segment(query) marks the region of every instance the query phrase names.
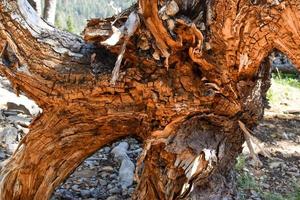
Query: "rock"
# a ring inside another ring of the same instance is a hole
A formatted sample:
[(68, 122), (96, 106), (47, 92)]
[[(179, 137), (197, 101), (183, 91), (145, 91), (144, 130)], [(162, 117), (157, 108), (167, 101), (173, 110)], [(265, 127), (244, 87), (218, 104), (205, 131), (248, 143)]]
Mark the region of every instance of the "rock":
[(127, 154), (127, 151), (129, 146), (127, 142), (122, 142), (112, 150), (112, 152), (114, 155), (114, 157), (120, 161), (121, 161), (121, 166), (119, 170), (119, 175), (120, 183), (122, 187), (122, 189), (126, 188), (132, 185), (133, 183), (134, 174), (135, 166), (133, 162), (130, 159)]
[(105, 153), (109, 153), (111, 150), (111, 148), (109, 147), (105, 147), (104, 150)]
[(16, 128), (12, 127), (7, 127), (9, 128), (2, 129), (4, 130), (0, 132), (0, 140), (6, 144), (18, 143), (17, 142), (18, 134), (18, 130)]
[(100, 171), (111, 172), (115, 171), (114, 170), (113, 167), (109, 166), (105, 166), (101, 168)]
[(16, 150), (18, 146), (18, 144), (7, 144), (7, 148), (6, 148), (8, 153), (13, 154)]
[(293, 177), (300, 177), (300, 173), (296, 172), (287, 172), (285, 173)]
[(96, 173), (92, 170), (88, 169), (84, 169), (81, 171), (76, 171), (75, 174), (76, 176), (84, 178), (90, 178), (94, 176), (95, 174)]
[(288, 140), (289, 138), (288, 134), (284, 132), (282, 134), (283, 139), (284, 139)]
[(254, 190), (250, 190), (250, 194), (251, 193), (253, 197), (258, 197), (258, 193)]
[(131, 195), (133, 193), (135, 189), (133, 188), (129, 188), (128, 190), (128, 194)]
[(119, 200), (120, 198), (116, 195), (112, 196), (111, 196), (106, 199), (107, 200)]
[(89, 169), (94, 169), (95, 167), (95, 162), (90, 160), (87, 160), (83, 163), (88, 166)]
[(107, 187), (107, 189), (111, 189), (115, 186), (113, 184), (109, 184)]
[(39, 115), (37, 114), (41, 113), (41, 109), (37, 106), (35, 102), (29, 99), (25, 96), (21, 94), (18, 97), (14, 92), (10, 91), (9, 91), (5, 88), (0, 87), (0, 106), (3, 105), (4, 105), (9, 109), (13, 111), (15, 111), (17, 110), (13, 108), (17, 108), (18, 112), (22, 111), (23, 112), (28, 113), (28, 112), (32, 115)]
[(114, 157), (118, 159), (124, 156), (124, 155), (128, 155), (126, 154), (129, 147), (129, 144), (126, 142), (122, 142), (120, 143), (116, 147), (115, 146), (111, 152), (114, 156)]
[(261, 186), (266, 189), (269, 189), (270, 187), (270, 185), (266, 183), (262, 183)]
[(21, 104), (17, 104), (13, 102), (7, 102), (7, 110), (12, 111), (16, 111), (20, 113), (23, 113), (27, 115), (31, 115), (30, 111), (23, 105)]
[(111, 183), (117, 184), (118, 182), (119, 181), (115, 179), (111, 181), (113, 182)]
[(135, 151), (136, 150), (141, 149), (142, 150), (140, 146), (141, 145), (136, 144), (132, 144), (131, 146), (130, 144), (130, 149)]
[(122, 195), (125, 196), (128, 194), (128, 190), (127, 189), (123, 189), (122, 191)]
[(96, 189), (91, 190), (91, 196), (95, 198), (100, 198), (102, 195), (102, 193), (100, 189), (98, 188), (94, 188)]
[(116, 179), (118, 176), (115, 174), (111, 174), (109, 177), (113, 179)]
[(121, 193), (122, 191), (120, 188), (116, 187), (112, 188), (109, 190), (109, 193), (114, 194)]
[(91, 192), (88, 190), (82, 190), (81, 189), (80, 194), (83, 198), (87, 198), (91, 196)]
[(122, 188), (126, 188), (132, 185), (133, 183), (134, 174), (135, 166), (132, 161), (128, 158), (124, 158), (126, 159), (123, 159), (121, 166), (119, 170), (119, 173), (120, 183), (122, 187)]
[(106, 172), (101, 172), (100, 176), (102, 176), (100, 177), (104, 179), (109, 176), (110, 176), (110, 174)]
[(106, 180), (102, 179), (101, 180), (100, 178), (99, 183), (101, 186), (106, 186), (108, 184)]
[(79, 185), (75, 185), (71, 186), (71, 189), (75, 191), (80, 191)]
[(293, 172), (297, 172), (299, 169), (296, 167), (289, 167), (289, 169), (288, 170)]
[(270, 168), (272, 169), (280, 167), (282, 164), (282, 162), (274, 161), (276, 162), (271, 162), (269, 165)]
[(63, 196), (63, 199), (68, 200), (73, 200), (74, 198), (74, 197), (70, 191), (64, 190), (60, 190), (59, 193), (60, 191), (60, 195), (58, 196)]
[(0, 121), (3, 121), (5, 118), (3, 114), (2, 110), (0, 110)]
[(4, 160), (6, 158), (6, 154), (4, 152), (0, 151), (0, 160)]
[(18, 125), (20, 124), (16, 124), (16, 127), (17, 129), (25, 134), (27, 134), (29, 132), (29, 128), (23, 128), (25, 127)]

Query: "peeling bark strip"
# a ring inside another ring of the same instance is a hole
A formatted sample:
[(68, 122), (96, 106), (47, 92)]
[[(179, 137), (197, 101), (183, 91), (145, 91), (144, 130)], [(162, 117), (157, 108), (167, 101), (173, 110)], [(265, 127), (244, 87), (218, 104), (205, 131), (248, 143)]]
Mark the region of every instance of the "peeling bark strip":
[[(24, 92), (35, 101), (45, 112), (30, 125), (30, 131), (22, 141), (14, 155), (4, 163), (1, 169), (0, 199), (16, 200), (47, 199), (58, 185), (88, 156), (106, 144), (128, 135), (134, 135), (144, 142), (144, 150), (138, 163), (136, 172), (139, 184), (133, 199), (183, 199), (187, 197), (194, 199), (211, 199), (234, 198), (233, 178), (230, 172), (244, 140), (244, 135), (239, 125), (239, 120), (248, 128), (253, 128), (263, 115), (263, 102), (270, 83), (270, 65), (265, 59), (272, 50), (276, 49), (286, 54), (300, 69), (300, 44), (300, 2), (296, 0), (268, 1), (232, 0), (139, 0), (137, 4), (116, 16), (104, 20), (94, 19), (89, 22), (84, 32), (84, 42), (80, 37), (57, 30), (42, 21), (25, 0), (1, 0), (0, 5), (0, 73), (8, 77), (16, 89)], [(130, 21), (130, 13), (138, 13), (139, 22), (132, 32), (128, 25)], [(112, 72), (116, 65), (118, 74), (114, 84), (110, 84)], [(123, 44), (124, 53), (115, 65)], [(116, 30), (124, 32), (116, 35)], [(115, 38), (115, 42), (108, 42)]]

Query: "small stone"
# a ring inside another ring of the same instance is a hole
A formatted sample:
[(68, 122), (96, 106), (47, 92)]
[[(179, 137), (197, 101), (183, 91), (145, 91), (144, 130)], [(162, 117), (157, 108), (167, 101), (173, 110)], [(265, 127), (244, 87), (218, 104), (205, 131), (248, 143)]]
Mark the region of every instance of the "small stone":
[(6, 128), (1, 132), (0, 133), (0, 138), (5, 144), (9, 144), (16, 143), (17, 141), (18, 134), (18, 130), (17, 129), (13, 127), (8, 127), (10, 128)]
[(99, 188), (95, 188), (93, 189), (92, 189), (90, 193), (92, 197), (97, 198), (99, 198), (101, 195), (101, 190)]
[(99, 183), (101, 186), (106, 186), (108, 184), (106, 180), (102, 179), (101, 180), (100, 178)]
[(15, 152), (18, 147), (18, 144), (8, 144), (6, 150), (7, 148), (7, 152), (12, 154), (13, 153)]
[(107, 200), (119, 200), (120, 198), (116, 195), (112, 196), (111, 196), (106, 199)]
[(113, 167), (109, 166), (105, 166), (101, 168), (100, 171), (111, 172), (115, 171), (114, 170)]
[(80, 191), (79, 186), (80, 185), (74, 185), (70, 187), (72, 188), (71, 189), (75, 191)]
[(274, 162), (273, 162), (269, 164), (269, 167), (272, 169), (280, 167), (282, 164), (282, 162), (276, 162), (278, 161)]
[(80, 194), (83, 198), (87, 198), (90, 197), (91, 193), (89, 190), (82, 190), (81, 189)]
[(117, 174), (111, 174), (109, 177), (113, 179), (116, 179), (118, 177)]
[(269, 189), (270, 187), (270, 185), (266, 183), (262, 183), (261, 186), (266, 189)]
[(105, 178), (109, 176), (110, 174), (110, 173), (103, 171), (105, 172), (101, 172), (101, 176), (100, 174), (101, 178)]
[(134, 188), (129, 188), (128, 191), (129, 196), (130, 195), (134, 192)]
[(293, 177), (300, 177), (300, 173), (296, 172), (287, 172), (285, 173)]
[(105, 147), (104, 150), (105, 153), (109, 153), (111, 150), (111, 148), (109, 147)]
[(6, 154), (4, 152), (0, 151), (0, 160), (2, 160), (6, 158)]
[(127, 190), (123, 190), (122, 192), (122, 196), (126, 196), (128, 193), (128, 191)]
[(115, 187), (111, 189), (110, 188), (109, 193), (114, 194), (121, 193), (122, 191), (120, 188), (116, 187)]
[(66, 199), (74, 199), (74, 198), (71, 192), (66, 190), (61, 190), (61, 196), (62, 196)]
[(257, 197), (258, 195), (258, 193), (256, 191), (252, 190), (250, 190), (251, 193), (253, 197)]
[(79, 169), (75, 171), (74, 175), (78, 177), (81, 177), (81, 179), (88, 178), (90, 178), (94, 176), (95, 174), (96, 173), (92, 170), (87, 168), (83, 168), (84, 169), (80, 170), (81, 168), (77, 168)]
[(289, 169), (288, 170), (293, 172), (297, 172), (298, 170), (298, 168), (296, 167), (289, 167)]
[(114, 186), (111, 184), (110, 183), (107, 187), (107, 189), (112, 189)]
[(5, 118), (1, 110), (0, 111), (0, 121), (3, 121)]
[(131, 144), (131, 149), (134, 150), (136, 150), (141, 148), (139, 144), (133, 144), (132, 146)]
[(282, 134), (283, 139), (284, 139), (288, 140), (289, 138), (288, 134), (284, 132)]

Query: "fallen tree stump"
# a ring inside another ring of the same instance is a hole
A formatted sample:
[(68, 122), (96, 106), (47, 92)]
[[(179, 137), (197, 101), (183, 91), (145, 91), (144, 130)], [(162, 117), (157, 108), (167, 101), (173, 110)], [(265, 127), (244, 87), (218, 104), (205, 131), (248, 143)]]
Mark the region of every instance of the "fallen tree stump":
[(234, 0), (175, 0), (139, 0), (137, 4), (118, 15), (104, 20), (96, 19), (90, 20), (84, 32), (84, 40), (78, 36), (58, 30), (42, 21), (25, 0), (1, 0), (0, 5), (0, 50), (1, 54), (0, 73), (9, 78), (16, 92), (23, 91), (43, 109), (43, 113), (34, 119), (30, 126), (30, 131), (21, 142), (18, 148), (11, 158), (5, 162), (1, 170), (0, 199), (18, 200), (48, 199), (55, 187), (65, 180), (82, 161), (104, 145), (130, 135), (137, 137), (144, 143), (144, 149), (138, 163), (136, 171), (139, 183), (133, 199), (183, 199), (187, 197), (194, 199), (233, 199), (235, 195), (233, 185), (232, 167), (245, 139), (238, 122), (242, 121), (248, 129), (252, 129), (263, 116), (263, 106), (266, 92), (270, 84), (270, 64), (266, 57), (276, 48), (284, 53), (299, 67), (300, 39), (299, 32), (300, 4), (298, 0), (268, 1)]

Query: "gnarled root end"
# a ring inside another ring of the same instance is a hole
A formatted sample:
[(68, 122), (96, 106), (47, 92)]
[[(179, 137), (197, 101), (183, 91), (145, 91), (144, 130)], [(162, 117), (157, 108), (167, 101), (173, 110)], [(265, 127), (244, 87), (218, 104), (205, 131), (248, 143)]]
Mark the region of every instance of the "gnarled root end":
[(235, 162), (235, 158), (241, 150), (243, 140), (243, 136), (237, 125), (237, 121), (231, 121), (223, 117), (212, 115), (201, 115), (192, 117), (179, 124), (164, 138), (148, 141), (147, 147), (143, 159), (143, 164), (140, 181), (136, 192), (133, 199), (183, 199), (187, 197), (191, 197), (197, 199), (214, 199), (217, 197), (225, 197), (229, 198), (234, 196), (234, 184), (227, 184), (232, 181), (229, 177), (232, 177), (230, 172)]

